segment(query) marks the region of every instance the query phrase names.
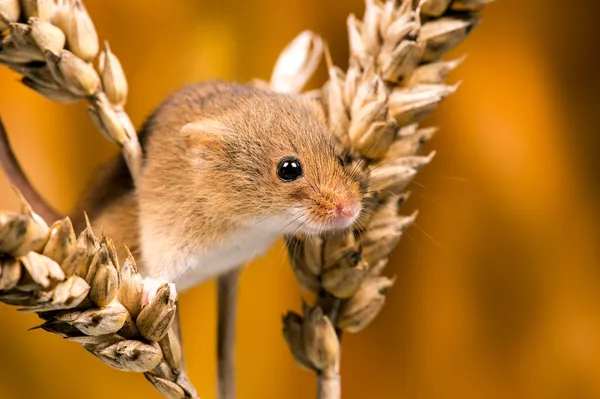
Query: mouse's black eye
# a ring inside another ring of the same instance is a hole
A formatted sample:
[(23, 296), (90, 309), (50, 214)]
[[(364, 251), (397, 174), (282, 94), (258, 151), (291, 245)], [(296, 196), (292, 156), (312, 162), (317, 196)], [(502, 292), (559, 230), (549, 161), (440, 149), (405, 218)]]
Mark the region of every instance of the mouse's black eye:
[(279, 163), (277, 167), (277, 175), (282, 181), (286, 182), (290, 182), (300, 178), (303, 174), (302, 166), (300, 162), (297, 158), (293, 157), (287, 157), (282, 159)]
[(345, 166), (345, 162), (343, 158), (342, 157), (338, 155), (337, 157), (338, 163), (339, 161), (340, 166), (344, 167)]

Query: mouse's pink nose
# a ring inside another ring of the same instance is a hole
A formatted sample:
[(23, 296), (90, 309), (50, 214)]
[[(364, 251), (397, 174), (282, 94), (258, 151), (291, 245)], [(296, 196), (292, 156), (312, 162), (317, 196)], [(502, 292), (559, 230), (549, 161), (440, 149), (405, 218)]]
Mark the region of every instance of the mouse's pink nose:
[(358, 211), (358, 206), (351, 204), (339, 204), (336, 209), (338, 217), (345, 219), (352, 219), (357, 215)]

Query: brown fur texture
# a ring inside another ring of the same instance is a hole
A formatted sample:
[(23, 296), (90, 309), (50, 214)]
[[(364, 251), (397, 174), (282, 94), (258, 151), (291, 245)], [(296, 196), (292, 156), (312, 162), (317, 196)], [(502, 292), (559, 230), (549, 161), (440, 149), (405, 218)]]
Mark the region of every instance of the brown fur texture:
[[(185, 88), (171, 95), (148, 120), (140, 134), (145, 158), (138, 184), (135, 190), (121, 157), (105, 169), (96, 180), (83, 207), (90, 214), (94, 227), (103, 229), (108, 236), (127, 245), (138, 258), (148, 263), (143, 254), (140, 231), (145, 239), (161, 241), (175, 253), (185, 248), (196, 247), (206, 251), (249, 225), (274, 216), (287, 215), (281, 233), (299, 232), (314, 233), (335, 229), (340, 207), (348, 205), (360, 209), (361, 196), (358, 186), (341, 166), (326, 126), (324, 116), (319, 105), (299, 96), (280, 94), (247, 86), (223, 83), (208, 83)], [(287, 156), (296, 156), (302, 164), (304, 177), (291, 182), (283, 182), (276, 176), (278, 161)], [(146, 275), (152, 277), (165, 276), (162, 271), (145, 269)], [(198, 123), (188, 132), (183, 126)], [(293, 231), (286, 231), (287, 226), (296, 226)], [(294, 221), (290, 215), (298, 213)]]

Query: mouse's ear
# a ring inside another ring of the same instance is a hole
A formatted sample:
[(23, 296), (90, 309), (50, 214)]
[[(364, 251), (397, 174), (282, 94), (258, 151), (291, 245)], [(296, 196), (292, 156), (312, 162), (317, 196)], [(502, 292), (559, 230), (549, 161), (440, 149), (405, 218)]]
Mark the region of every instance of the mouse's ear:
[(208, 152), (212, 152), (219, 151), (222, 146), (222, 141), (223, 135), (229, 130), (221, 123), (211, 119), (205, 119), (193, 122), (187, 124), (181, 128), (180, 132), (184, 145), (192, 155), (201, 157)]

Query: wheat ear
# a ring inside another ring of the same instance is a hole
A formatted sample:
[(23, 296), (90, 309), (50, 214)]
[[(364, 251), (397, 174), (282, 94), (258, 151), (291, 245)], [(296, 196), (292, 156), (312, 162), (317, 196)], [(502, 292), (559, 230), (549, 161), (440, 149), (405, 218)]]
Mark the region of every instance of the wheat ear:
[(131, 255), (122, 263), (118, 259), (113, 242), (105, 236), (96, 237), (89, 225), (77, 238), (69, 217), (56, 222), (50, 227), (36, 215), (22, 197), (22, 212), (0, 212), (0, 302), (19, 307), (21, 311), (36, 312), (44, 321), (38, 328), (57, 334), (68, 340), (80, 343), (83, 347), (108, 365), (120, 370), (145, 373), (146, 378), (167, 398), (189, 398), (197, 396), (185, 374), (179, 335), (174, 321), (176, 310), (177, 292), (172, 284), (164, 283), (158, 288), (149, 302), (141, 276), (137, 272), (135, 261)]
[[(177, 293), (173, 285), (165, 283), (157, 289), (149, 303), (145, 303), (144, 285), (132, 255), (120, 265), (111, 239), (94, 236), (90, 226), (77, 238), (68, 217), (49, 226), (22, 200), (22, 213), (0, 213), (0, 301), (38, 314), (45, 321), (39, 328), (58, 334), (69, 340), (81, 343), (84, 348), (109, 365), (120, 370), (142, 372), (161, 394), (168, 398), (193, 398), (198, 396), (185, 373), (176, 307)], [(44, 96), (59, 102), (73, 102), (85, 99), (90, 105), (88, 111), (97, 128), (105, 137), (121, 146), (129, 168), (135, 181), (141, 165), (141, 152), (135, 129), (123, 108), (127, 97), (127, 82), (118, 58), (112, 53), (107, 42), (101, 52), (93, 22), (80, 0), (2, 0), (0, 4), (0, 31), (10, 30), (1, 39), (0, 62), (23, 75), (21, 82)]]
[[(293, 236), (287, 239), (288, 250), (294, 272), (302, 287), (318, 295), (312, 305), (304, 303), (302, 315), (291, 311), (283, 317), (283, 333), (296, 362), (318, 374), (318, 399), (337, 399), (341, 398), (340, 367), (341, 337), (343, 332), (355, 333), (361, 331), (373, 320), (383, 307), (387, 291), (395, 281), (381, 275), (389, 256), (403, 233), (415, 220), (416, 213), (406, 217), (399, 214), (400, 207), (408, 197), (407, 187), (419, 170), (430, 162), (435, 153), (424, 156), (418, 155), (422, 146), (435, 132), (435, 128), (419, 128), (420, 121), (437, 107), (444, 98), (455, 91), (456, 87), (444, 83), (447, 74), (459, 64), (460, 60), (440, 61), (443, 55), (460, 43), (479, 21), (481, 11), (490, 0), (423, 0), (418, 3), (412, 0), (394, 1), (366, 0), (366, 9), (362, 21), (350, 14), (347, 21), (350, 50), (349, 68), (344, 72), (327, 58), (329, 79), (321, 89), (307, 94), (321, 99), (331, 131), (347, 160), (347, 170), (359, 180), (365, 193), (364, 209), (355, 228), (347, 233), (324, 237)], [(309, 47), (300, 41), (284, 50), (270, 86), (280, 91), (300, 90), (308, 78), (296, 72), (306, 69)], [(281, 76), (295, 76), (299, 77), (297, 82), (282, 82)], [(290, 73), (279, 71), (286, 64)]]
[(107, 138), (120, 146), (133, 177), (137, 177), (141, 163), (141, 151), (135, 128), (123, 107), (127, 98), (128, 87), (126, 78), (118, 58), (112, 53), (107, 41), (101, 51), (93, 22), (81, 0), (2, 0), (0, 4), (0, 31), (9, 30), (0, 42), (0, 63), (6, 65), (23, 76), (21, 82), (49, 99), (63, 103), (75, 102), (85, 99), (90, 105), (87, 111), (100, 132)]

